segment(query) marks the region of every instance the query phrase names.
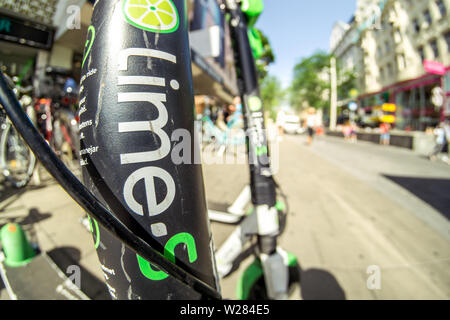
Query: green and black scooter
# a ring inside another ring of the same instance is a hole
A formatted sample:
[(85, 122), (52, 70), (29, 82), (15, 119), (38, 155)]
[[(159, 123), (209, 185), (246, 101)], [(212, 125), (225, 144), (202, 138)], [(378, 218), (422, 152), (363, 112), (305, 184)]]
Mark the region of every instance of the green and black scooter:
[[(111, 297), (115, 299), (221, 299), (220, 286), (205, 197), (201, 165), (189, 163), (175, 164), (170, 157), (173, 146), (170, 139), (178, 141), (185, 134), (194, 135), (193, 93), (185, 0), (102, 0), (95, 3), (84, 52), (80, 90), (80, 151), (84, 184), (79, 181), (56, 156), (25, 115), (13, 93), (8, 89), (4, 79), (0, 76), (0, 99), (9, 117), (39, 160), (68, 193), (91, 216), (93, 239)], [(252, 133), (248, 143), (250, 170), (250, 185), (253, 208), (252, 214), (242, 222), (240, 229), (257, 235), (259, 253), (254, 263), (244, 273), (239, 286), (239, 298), (288, 299), (288, 287), (293, 278), (289, 276), (289, 266), (296, 266), (296, 258), (280, 249), (277, 244), (280, 227), (275, 184), (268, 163), (268, 151), (254, 62), (247, 34), (246, 18), (235, 0), (224, 2), (233, 32), (234, 48), (238, 63), (242, 99), (246, 114), (246, 126)], [(235, 251), (226, 254), (226, 244), (217, 253), (220, 270), (234, 259)], [(226, 243), (234, 241), (241, 245), (248, 240), (246, 232), (241, 239), (235, 232)], [(242, 2), (246, 12), (251, 18), (252, 1)], [(192, 139), (188, 146), (198, 153), (199, 146)]]
[[(250, 185), (244, 188), (236, 200), (226, 213), (214, 211), (209, 212), (210, 219), (222, 222), (234, 223), (241, 220), (238, 226), (224, 243), (216, 252), (217, 269), (220, 277), (228, 275), (233, 267), (233, 263), (245, 248), (246, 244), (256, 237), (257, 241), (255, 248), (255, 260), (242, 274), (237, 285), (236, 295), (238, 299), (289, 299), (289, 287), (294, 283), (299, 281), (299, 271), (297, 259), (294, 255), (285, 251), (278, 245), (277, 240), (284, 228), (286, 220), (286, 207), (284, 203), (277, 199), (277, 186), (271, 170), (268, 143), (264, 122), (264, 112), (260, 96), (254, 58), (258, 58), (262, 51), (262, 43), (258, 33), (253, 27), (263, 10), (263, 0), (246, 0), (238, 4), (236, 0), (224, 0), (221, 5), (228, 15), (235, 58), (240, 93), (244, 116), (244, 128), (247, 134), (247, 150), (250, 169)], [(251, 210), (244, 209), (251, 200)]]

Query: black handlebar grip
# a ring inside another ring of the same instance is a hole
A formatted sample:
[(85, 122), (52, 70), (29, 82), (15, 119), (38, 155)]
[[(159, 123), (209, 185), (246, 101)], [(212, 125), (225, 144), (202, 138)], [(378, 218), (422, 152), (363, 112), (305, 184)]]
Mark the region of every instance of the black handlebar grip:
[[(207, 213), (201, 165), (194, 161), (199, 152), (194, 135), (194, 107), (185, 0), (144, 1), (140, 0), (104, 0), (96, 2), (82, 60), (82, 77), (80, 83), (80, 154), (84, 183), (119, 219), (129, 226), (138, 226), (136, 233), (144, 231), (163, 255), (213, 287), (219, 288), (215, 270), (212, 241)], [(202, 299), (192, 288), (182, 285), (137, 255), (97, 224), (95, 220), (90, 220), (98, 256), (112, 297), (116, 299)]]

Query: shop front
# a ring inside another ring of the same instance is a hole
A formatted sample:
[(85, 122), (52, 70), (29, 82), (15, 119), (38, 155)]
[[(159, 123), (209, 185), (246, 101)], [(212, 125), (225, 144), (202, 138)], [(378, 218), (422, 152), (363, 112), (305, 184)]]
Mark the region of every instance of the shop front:
[[(433, 104), (433, 91), (437, 88), (441, 87), (442, 76), (433, 74), (427, 74), (418, 78), (405, 81), (392, 85), (376, 93), (360, 97), (359, 102), (360, 107), (364, 112), (365, 123), (369, 126), (376, 127), (383, 122), (391, 122), (395, 129), (407, 131), (424, 131), (428, 128), (437, 126), (442, 119), (442, 111), (440, 107)], [(390, 106), (388, 110), (385, 106)], [(389, 118), (389, 121), (384, 120)]]
[(55, 29), (50, 26), (25, 19), (13, 13), (8, 13), (3, 10), (0, 13), (0, 69), (11, 76), (15, 76), (21, 81), (31, 81), (38, 60), (41, 54), (47, 55), (53, 46), (53, 42)]

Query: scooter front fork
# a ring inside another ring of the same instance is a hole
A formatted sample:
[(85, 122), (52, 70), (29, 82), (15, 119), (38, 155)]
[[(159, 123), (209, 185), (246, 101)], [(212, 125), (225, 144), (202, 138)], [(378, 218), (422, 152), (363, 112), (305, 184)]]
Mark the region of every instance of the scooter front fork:
[(229, 237), (216, 253), (217, 267), (220, 277), (226, 276), (231, 270), (235, 260), (243, 250), (246, 243), (247, 243), (255, 233), (258, 237), (259, 258), (262, 266), (268, 297), (271, 299), (287, 299), (288, 285), (289, 279), (287, 254), (281, 249), (277, 247), (277, 238), (279, 231), (278, 213), (275, 207), (270, 208), (266, 205), (258, 205), (252, 213), (245, 218), (242, 222)]

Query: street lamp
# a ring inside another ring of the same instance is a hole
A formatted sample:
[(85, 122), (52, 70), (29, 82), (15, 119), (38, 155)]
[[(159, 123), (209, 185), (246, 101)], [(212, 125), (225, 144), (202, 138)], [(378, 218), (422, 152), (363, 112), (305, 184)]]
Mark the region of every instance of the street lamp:
[(329, 129), (331, 130), (335, 130), (336, 128), (337, 112), (337, 86), (336, 65), (336, 59), (333, 55), (330, 60), (330, 79), (331, 85), (330, 106), (330, 118)]

